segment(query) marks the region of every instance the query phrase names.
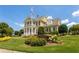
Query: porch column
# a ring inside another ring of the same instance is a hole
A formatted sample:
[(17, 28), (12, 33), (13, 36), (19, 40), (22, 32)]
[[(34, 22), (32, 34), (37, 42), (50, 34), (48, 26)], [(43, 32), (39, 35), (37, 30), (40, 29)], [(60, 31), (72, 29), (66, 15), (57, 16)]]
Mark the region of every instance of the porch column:
[(51, 27), (51, 32), (53, 32), (53, 27)]
[(33, 36), (33, 28), (31, 28), (31, 33)]

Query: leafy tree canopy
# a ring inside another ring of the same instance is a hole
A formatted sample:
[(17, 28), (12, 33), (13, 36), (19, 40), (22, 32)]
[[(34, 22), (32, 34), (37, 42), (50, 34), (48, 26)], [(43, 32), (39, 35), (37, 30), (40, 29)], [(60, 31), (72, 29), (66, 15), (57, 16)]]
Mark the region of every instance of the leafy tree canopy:
[(3, 36), (1, 37), (6, 36), (11, 36), (13, 33), (13, 29), (10, 27), (9, 26), (7, 23), (3, 22), (1, 22), (0, 25), (0, 36)]
[(61, 24), (58, 29), (59, 33), (67, 33), (68, 29), (67, 25), (63, 24)]

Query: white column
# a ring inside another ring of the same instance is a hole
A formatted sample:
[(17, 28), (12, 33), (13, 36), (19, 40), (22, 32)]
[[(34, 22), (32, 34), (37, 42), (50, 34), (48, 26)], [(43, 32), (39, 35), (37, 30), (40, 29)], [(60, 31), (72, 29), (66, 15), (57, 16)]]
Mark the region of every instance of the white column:
[(31, 33), (33, 36), (33, 28), (31, 28)]
[(53, 27), (51, 27), (51, 31), (53, 32)]
[(31, 29), (30, 27), (29, 35), (31, 35)]
[(27, 37), (27, 28), (25, 28), (25, 34)]
[(57, 27), (57, 32), (58, 30), (58, 25)]
[(35, 28), (35, 34), (38, 35), (38, 28)]
[(27, 28), (28, 31), (25, 33), (27, 33), (27, 37), (30, 33), (30, 28)]
[(33, 26), (33, 21), (31, 21), (31, 25)]

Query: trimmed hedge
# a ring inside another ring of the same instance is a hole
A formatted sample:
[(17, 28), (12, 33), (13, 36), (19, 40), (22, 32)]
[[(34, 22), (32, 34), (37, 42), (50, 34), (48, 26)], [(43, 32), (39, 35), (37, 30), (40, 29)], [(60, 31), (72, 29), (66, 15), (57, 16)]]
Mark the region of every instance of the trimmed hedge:
[(46, 45), (46, 40), (42, 38), (34, 37), (30, 37), (32, 38), (27, 38), (29, 39), (25, 40), (25, 44), (32, 46), (42, 46)]

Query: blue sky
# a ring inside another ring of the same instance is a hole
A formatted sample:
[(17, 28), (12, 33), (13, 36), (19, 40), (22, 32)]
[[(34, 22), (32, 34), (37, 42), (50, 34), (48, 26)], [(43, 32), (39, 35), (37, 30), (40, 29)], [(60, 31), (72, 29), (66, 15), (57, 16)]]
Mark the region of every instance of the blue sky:
[(30, 15), (30, 11), (32, 7), (34, 9), (34, 13), (37, 15), (42, 16), (48, 16), (50, 19), (50, 17), (55, 18), (60, 18), (62, 23), (64, 23), (68, 25), (66, 26), (71, 26), (71, 25), (79, 23), (79, 6), (75, 5), (69, 5), (71, 6), (67, 5), (48, 5), (50, 6), (46, 5), (39, 5), (41, 6), (37, 5), (0, 5), (0, 22), (5, 22), (9, 24), (13, 29), (14, 27), (14, 30), (18, 30), (22, 28), (23, 28), (24, 20), (26, 17)]

